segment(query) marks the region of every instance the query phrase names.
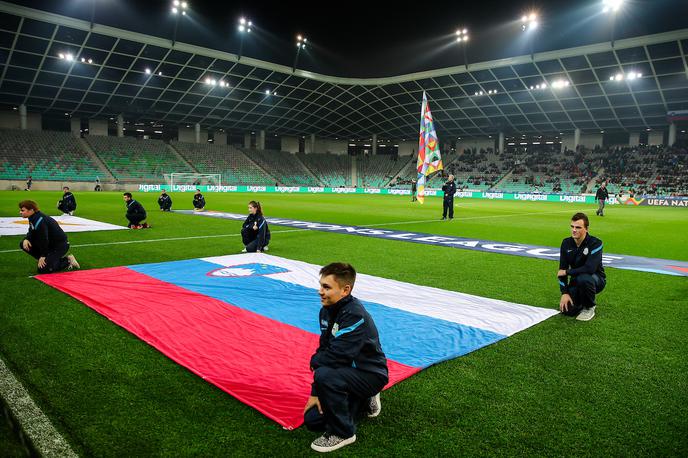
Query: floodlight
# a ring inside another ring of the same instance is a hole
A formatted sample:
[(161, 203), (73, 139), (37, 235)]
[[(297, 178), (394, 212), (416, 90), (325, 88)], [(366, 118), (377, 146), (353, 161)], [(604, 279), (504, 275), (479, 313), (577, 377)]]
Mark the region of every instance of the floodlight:
[(173, 14), (178, 14), (178, 9), (177, 7), (173, 7), (171, 10)]
[(91, 64), (93, 63), (92, 59), (89, 58), (87, 61), (90, 65)]
[(163, 76), (163, 74), (161, 70), (159, 73), (158, 71), (158, 75), (160, 76)]
[(61, 53), (58, 54), (58, 55), (60, 59), (65, 59), (65, 54)]
[(603, 12), (607, 13), (608, 12), (616, 13), (621, 7), (623, 3), (623, 0), (603, 0)]
[(178, 0), (174, 0), (173, 3), (174, 6), (180, 6), (180, 2)]
[(69, 54), (66, 54), (66, 60), (71, 61), (75, 60), (74, 59), (74, 57), (71, 53), (67, 53)]
[(270, 95), (270, 90), (268, 89), (266, 89), (265, 92), (266, 95)]
[(146, 68), (145, 71), (146, 74), (151, 74), (151, 70), (148, 68)]

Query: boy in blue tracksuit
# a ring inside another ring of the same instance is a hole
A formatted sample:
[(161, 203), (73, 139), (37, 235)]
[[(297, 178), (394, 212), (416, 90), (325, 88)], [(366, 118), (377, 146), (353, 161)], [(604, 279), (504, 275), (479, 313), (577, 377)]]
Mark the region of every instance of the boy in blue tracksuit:
[(572, 218), (570, 227), (572, 236), (563, 240), (560, 249), (560, 261), (559, 270), (557, 274), (562, 295), (560, 301), (560, 312), (570, 316), (576, 316), (577, 320), (588, 321), (594, 317), (596, 303), (594, 297), (606, 287), (606, 276), (602, 262), (602, 241), (588, 233), (589, 219), (584, 213), (575, 213)]
[(354, 421), (359, 414), (366, 414), (370, 417), (378, 416), (381, 410), (380, 392), (388, 382), (387, 359), (381, 348), (377, 329), (371, 317), (359, 300), (351, 295), (356, 273), (351, 265), (343, 263), (331, 263), (320, 270), (320, 294), (322, 307), (319, 317), (321, 333), (319, 345), (310, 363), (314, 376), (310, 397), (304, 409), (304, 422), (308, 429), (315, 431), (324, 431), (323, 435), (312, 442), (311, 448), (320, 452), (334, 451), (356, 441)]

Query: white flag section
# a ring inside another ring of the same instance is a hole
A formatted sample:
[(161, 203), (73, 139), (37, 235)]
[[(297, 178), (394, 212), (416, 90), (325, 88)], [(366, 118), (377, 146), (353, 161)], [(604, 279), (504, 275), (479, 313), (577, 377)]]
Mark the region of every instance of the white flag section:
[[(107, 223), (87, 219), (68, 215), (63, 215), (59, 216), (53, 216), (63, 230), (68, 233), (73, 232), (80, 232), (127, 229), (127, 227), (119, 226)], [(25, 235), (28, 231), (28, 219), (18, 217), (0, 217), (0, 236), (19, 235)]]
[[(401, 317), (411, 314), (428, 318), (421, 321), (423, 326), (438, 329), (443, 326), (436, 326), (439, 321), (451, 323), (495, 334), (496, 340), (513, 334), (536, 324), (558, 313), (554, 310), (514, 303), (430, 287), (416, 285), (399, 281), (358, 273), (352, 295), (362, 300), (377, 323), (376, 306), (371, 307), (369, 303), (403, 312), (397, 315)], [(259, 265), (282, 267), (285, 271), (269, 276), (277, 280), (317, 290), (319, 283), (319, 274), (320, 266), (260, 253), (245, 254), (203, 258), (202, 261), (230, 268), (217, 271), (214, 275), (239, 276), (250, 275), (261, 275)], [(401, 338), (412, 338), (409, 336), (397, 336)], [(459, 354), (468, 353), (459, 350)]]

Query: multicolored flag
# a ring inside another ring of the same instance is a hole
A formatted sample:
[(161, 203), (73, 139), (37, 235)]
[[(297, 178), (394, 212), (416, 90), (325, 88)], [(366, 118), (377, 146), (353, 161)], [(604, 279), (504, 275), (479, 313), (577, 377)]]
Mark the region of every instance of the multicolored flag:
[(437, 135), (434, 126), (432, 115), (430, 110), (425, 91), (424, 90), (422, 103), (417, 168), (418, 175), (417, 180), (417, 198), (420, 203), (424, 203), (424, 190), (427, 176), (433, 173), (443, 169), (443, 165)]

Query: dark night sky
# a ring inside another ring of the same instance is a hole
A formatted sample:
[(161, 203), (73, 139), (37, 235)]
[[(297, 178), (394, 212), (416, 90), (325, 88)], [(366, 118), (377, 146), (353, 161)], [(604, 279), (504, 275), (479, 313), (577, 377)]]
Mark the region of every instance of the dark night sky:
[[(520, 29), (520, 16), (531, 9), (539, 11), (541, 19), (534, 42), (535, 52), (553, 50), (610, 40), (610, 17), (601, 13), (601, 0), (518, 2), (487, 0), (472, 2), (444, 1), (393, 3), (354, 0), (345, 2), (268, 2), (252, 1), (222, 2), (203, 0), (188, 0), (193, 13), (179, 23), (178, 41), (234, 53), (238, 51), (239, 42), (236, 26), (239, 16), (245, 15), (253, 20), (259, 29), (244, 41), (244, 55), (291, 66), (295, 55), (295, 35), (304, 32), (313, 46), (300, 56), (299, 68), (335, 76), (370, 77), (389, 76), (463, 64), (462, 50), (454, 41), (453, 34), (458, 27), (468, 27), (470, 34), (468, 58), (472, 62), (529, 54), (526, 36)], [(94, 22), (171, 39), (174, 21), (169, 12), (172, 0), (14, 0), (17, 4), (90, 21), (92, 1), (98, 2)], [(643, 35), (688, 27), (688, 0), (627, 0), (616, 21), (616, 38)]]

